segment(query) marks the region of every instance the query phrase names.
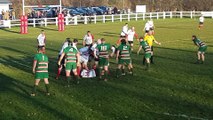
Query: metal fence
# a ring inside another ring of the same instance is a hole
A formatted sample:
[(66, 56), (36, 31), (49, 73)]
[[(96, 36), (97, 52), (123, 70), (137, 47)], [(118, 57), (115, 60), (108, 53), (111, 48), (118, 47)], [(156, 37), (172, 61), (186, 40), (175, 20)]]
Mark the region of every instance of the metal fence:
[[(121, 21), (119, 22), (126, 21), (130, 21), (134, 20), (136, 21), (140, 20), (153, 19), (162, 19), (181, 18), (192, 18), (190, 19), (196, 18), (202, 15), (205, 17), (208, 17), (213, 18), (213, 10), (212, 12), (190, 11), (171, 11), (167, 12), (156, 12), (138, 13), (120, 14), (104, 15), (86, 16), (79, 16), (69, 17), (65, 17), (65, 25), (73, 25), (95, 23), (93, 24), (100, 23), (112, 22)], [(57, 17), (55, 18), (38, 18), (28, 19), (28, 25), (33, 27), (40, 26), (56, 25), (56, 27), (58, 23), (58, 19)], [(8, 27), (10, 28), (16, 26), (20, 26), (20, 19), (16, 19), (18, 20), (11, 20), (3, 21), (3, 26), (5, 21), (6, 24), (8, 24), (3, 27)]]

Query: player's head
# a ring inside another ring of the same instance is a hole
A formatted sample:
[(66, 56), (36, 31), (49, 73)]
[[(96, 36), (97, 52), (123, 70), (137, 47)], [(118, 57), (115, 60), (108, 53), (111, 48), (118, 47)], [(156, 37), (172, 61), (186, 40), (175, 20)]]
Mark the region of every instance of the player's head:
[(131, 28), (134, 32), (135, 28), (135, 27), (131, 27)]
[(68, 43), (71, 41), (70, 38), (66, 38), (65, 42), (69, 42)]
[(192, 35), (192, 40), (198, 39), (197, 38), (197, 36), (196, 35)]
[(121, 39), (121, 44), (126, 45), (126, 40), (125, 39)]
[(98, 39), (97, 42), (97, 44), (101, 44), (101, 39)]
[(38, 48), (38, 52), (41, 53), (45, 53), (45, 46), (39, 46)]
[(125, 26), (128, 26), (128, 23), (125, 23)]
[(152, 35), (153, 31), (152, 33), (152, 30), (149, 30), (148, 33), (148, 35)]
[(89, 31), (87, 31), (87, 35), (91, 35), (91, 32)]
[(44, 30), (41, 30), (41, 34), (44, 34), (45, 33)]
[(105, 38), (101, 38), (101, 43), (105, 43)]
[(142, 38), (141, 36), (139, 39), (140, 42), (144, 40), (143, 36)]
[(74, 38), (73, 41), (73, 43), (78, 43), (78, 39)]

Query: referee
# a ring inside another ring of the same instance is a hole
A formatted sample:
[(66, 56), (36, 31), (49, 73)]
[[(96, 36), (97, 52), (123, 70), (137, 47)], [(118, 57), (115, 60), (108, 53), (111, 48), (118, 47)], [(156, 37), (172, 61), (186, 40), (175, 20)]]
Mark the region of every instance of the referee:
[[(152, 64), (154, 64), (153, 57), (154, 54), (153, 49), (153, 42), (154, 42), (159, 45), (161, 45), (161, 43), (156, 41), (153, 35), (152, 34), (152, 30), (149, 30), (147, 35), (145, 36), (144, 41), (146, 41), (151, 48), (151, 59), (150, 59)], [(145, 66), (145, 58), (144, 56), (143, 63)]]

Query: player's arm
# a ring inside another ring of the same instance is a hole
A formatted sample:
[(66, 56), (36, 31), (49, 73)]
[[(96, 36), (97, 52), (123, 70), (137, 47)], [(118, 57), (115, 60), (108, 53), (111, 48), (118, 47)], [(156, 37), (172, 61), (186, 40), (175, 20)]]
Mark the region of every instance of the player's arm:
[(97, 58), (98, 58), (96, 52), (97, 54), (97, 48), (95, 48), (94, 51), (94, 57)]
[(58, 61), (58, 64), (60, 67), (61, 63), (62, 60), (65, 55), (65, 53), (63, 52), (60, 57)]
[(138, 35), (139, 34), (135, 33), (134, 36), (137, 40), (139, 43)]
[(153, 40), (156, 44), (161, 45), (161, 43), (155, 40), (154, 36), (153, 39)]
[(92, 36), (92, 45), (94, 42), (94, 35), (90, 35)]
[(116, 60), (118, 63), (118, 59), (120, 51), (120, 50), (117, 50), (116, 56)]
[(155, 43), (159, 45), (161, 45), (161, 43), (155, 40), (154, 41)]
[(86, 38), (86, 35), (83, 39), (82, 44), (84, 47), (86, 43), (85, 44)]
[(35, 73), (36, 63), (37, 65), (37, 60), (34, 60), (33, 63), (33, 67), (32, 72)]
[(111, 48), (112, 52), (110, 56), (113, 57), (115, 53), (116, 49), (113, 45)]
[(142, 48), (142, 46), (140, 45), (138, 50), (137, 52), (138, 56)]
[(80, 53), (79, 51), (76, 55), (77, 61), (77, 66), (81, 65), (80, 64)]

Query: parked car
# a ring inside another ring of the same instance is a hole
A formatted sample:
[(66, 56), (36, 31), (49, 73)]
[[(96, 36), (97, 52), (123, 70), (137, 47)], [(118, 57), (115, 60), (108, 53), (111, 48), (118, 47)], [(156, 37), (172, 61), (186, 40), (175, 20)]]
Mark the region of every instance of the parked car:
[(100, 6), (99, 8), (103, 10), (104, 14), (108, 14), (108, 12), (109, 8), (106, 6)]
[(81, 8), (75, 8), (76, 11), (81, 13), (83, 15), (87, 15), (87, 12)]
[(81, 13), (74, 9), (69, 9), (69, 13), (71, 16), (82, 15), (84, 14), (82, 13)]
[(93, 9), (96, 13), (98, 15), (103, 15), (104, 13), (104, 11), (98, 7), (94, 7), (90, 8)]
[(81, 10), (82, 8), (85, 12), (86, 10), (86, 15), (96, 15), (96, 10), (95, 12), (92, 8), (88, 7), (81, 7)]

